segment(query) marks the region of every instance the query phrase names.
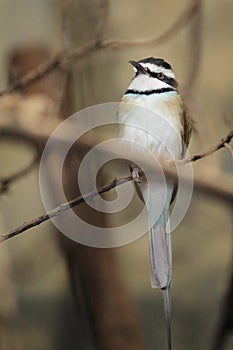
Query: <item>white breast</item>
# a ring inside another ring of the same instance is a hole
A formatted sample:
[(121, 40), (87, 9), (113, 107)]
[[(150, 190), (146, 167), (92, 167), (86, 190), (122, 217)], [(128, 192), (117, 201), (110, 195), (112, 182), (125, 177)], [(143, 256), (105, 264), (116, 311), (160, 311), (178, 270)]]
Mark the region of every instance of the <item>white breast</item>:
[(182, 153), (181, 128), (180, 115), (181, 111), (179, 102), (180, 100), (179, 95), (175, 92), (170, 92), (168, 93), (148, 95), (140, 95), (136, 97), (133, 95), (126, 95), (122, 100), (118, 115), (118, 122), (123, 123), (119, 128), (118, 136), (125, 139), (132, 141), (131, 146), (136, 152), (138, 147), (137, 144), (141, 144), (156, 155), (160, 161), (172, 160), (176, 160), (180, 158)]

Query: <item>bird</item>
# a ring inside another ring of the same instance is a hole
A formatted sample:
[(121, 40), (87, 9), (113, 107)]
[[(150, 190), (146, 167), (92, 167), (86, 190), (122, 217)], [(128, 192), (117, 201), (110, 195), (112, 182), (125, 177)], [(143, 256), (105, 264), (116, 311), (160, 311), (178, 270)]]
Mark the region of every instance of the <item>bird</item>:
[[(158, 160), (162, 166), (184, 158), (190, 140), (192, 129), (192, 120), (185, 106), (174, 71), (169, 63), (161, 58), (148, 57), (138, 61), (130, 60), (129, 62), (133, 67), (134, 75), (120, 102), (117, 114), (118, 129), (117, 133), (119, 138), (130, 141), (130, 147), (137, 153), (138, 143), (151, 152)], [(172, 257), (171, 234), (169, 224), (169, 207), (175, 196), (178, 184), (173, 180), (166, 178), (166, 191), (155, 181), (149, 186), (144, 177), (140, 177), (140, 168), (134, 163), (129, 162), (129, 167), (139, 196), (145, 204), (148, 213), (149, 223), (149, 255), (151, 288), (160, 288), (162, 292), (167, 332), (167, 349), (172, 350), (171, 323), (171, 295), (172, 273)]]

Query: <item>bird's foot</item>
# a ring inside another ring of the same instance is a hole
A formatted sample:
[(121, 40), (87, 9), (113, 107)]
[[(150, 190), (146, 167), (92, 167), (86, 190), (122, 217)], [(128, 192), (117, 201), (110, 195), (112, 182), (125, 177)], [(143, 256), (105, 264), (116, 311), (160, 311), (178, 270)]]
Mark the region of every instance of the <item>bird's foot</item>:
[(140, 171), (139, 168), (136, 167), (132, 169), (132, 173), (131, 173), (133, 181), (136, 183), (140, 184), (141, 182), (141, 178), (139, 172)]

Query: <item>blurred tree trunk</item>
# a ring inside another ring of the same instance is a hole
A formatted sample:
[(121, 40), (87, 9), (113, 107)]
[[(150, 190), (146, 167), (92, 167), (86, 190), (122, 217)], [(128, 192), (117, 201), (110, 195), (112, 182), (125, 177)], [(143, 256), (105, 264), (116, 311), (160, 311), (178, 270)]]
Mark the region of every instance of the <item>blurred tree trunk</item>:
[(216, 331), (216, 335), (215, 339), (214, 339), (213, 350), (221, 350), (225, 348), (225, 346), (227, 339), (233, 331), (233, 270), (230, 278), (229, 283), (229, 284), (223, 303), (222, 307), (218, 326)]
[[(88, 316), (89, 324), (92, 330), (96, 348), (105, 350), (130, 349), (143, 349), (143, 346), (136, 314), (132, 303), (122, 285), (119, 278), (113, 249), (98, 249), (89, 247), (85, 247), (71, 242), (63, 237), (62, 242), (63, 246), (68, 253), (67, 258), (73, 289), (77, 302), (83, 298)], [(106, 71), (106, 63), (94, 56), (94, 58), (87, 57), (78, 65), (74, 71), (75, 79), (75, 105), (78, 110), (104, 100), (105, 89), (100, 89), (101, 85), (97, 77), (109, 78), (110, 69)], [(92, 38), (98, 26), (98, 12), (93, 6), (93, 1), (80, 0), (72, 4), (72, 9), (65, 8), (67, 17), (64, 22), (66, 22), (66, 28), (64, 27), (66, 39), (76, 45), (82, 45)], [(104, 214), (93, 210), (85, 204), (81, 207), (76, 208), (75, 212), (88, 222), (88, 218), (92, 217), (92, 223), (97, 226), (106, 227), (106, 218)], [(66, 163), (65, 174), (65, 179), (68, 198), (72, 198), (76, 193), (74, 192), (77, 167), (72, 166), (72, 158)], [(67, 106), (66, 115), (70, 115), (72, 111), (69, 104), (64, 104)], [(83, 304), (78, 303), (78, 310), (82, 310)], [(106, 183), (105, 178), (100, 179), (102, 184)], [(90, 137), (96, 138), (95, 134), (90, 133)], [(80, 161), (84, 155), (80, 154)], [(73, 155), (76, 159), (78, 155)]]
[[(126, 292), (120, 282), (119, 278), (113, 249), (103, 249), (87, 247), (76, 243), (60, 235), (61, 247), (66, 257), (72, 289), (78, 313), (83, 315), (83, 320), (85, 349), (97, 349), (110, 350), (127, 349), (132, 348), (136, 350), (143, 349), (139, 328), (135, 311), (133, 306)], [(76, 189), (77, 169), (73, 160), (77, 158), (77, 154), (71, 153), (65, 165), (64, 174), (66, 193), (69, 198), (73, 198), (77, 193)], [(106, 227), (106, 220), (104, 212), (99, 213), (89, 207), (85, 203), (80, 207), (75, 208), (75, 213), (88, 222), (92, 217), (92, 224), (97, 226)], [(63, 101), (62, 105), (67, 106), (66, 113), (66, 117), (72, 113), (71, 105)], [(79, 161), (81, 162), (83, 154), (79, 154)], [(102, 177), (101, 182), (106, 182)], [(67, 89), (71, 87), (68, 84)]]
[[(10, 320), (15, 317), (18, 311), (18, 307), (16, 299), (16, 295), (12, 276), (10, 256), (9, 257), (7, 246), (1, 246), (0, 265), (0, 293), (1, 297), (0, 308), (0, 350), (8, 350), (10, 346), (14, 346), (14, 342), (11, 338), (10, 327)], [(4, 231), (0, 221), (0, 231)]]
[[(86, 350), (91, 349), (111, 350), (128, 349), (138, 350), (143, 349), (138, 323), (134, 308), (126, 292), (120, 282), (118, 274), (113, 249), (97, 249), (83, 246), (70, 240), (61, 234), (58, 234), (58, 240), (66, 261), (70, 282), (72, 292), (76, 307), (78, 319), (80, 324), (79, 337), (80, 347)], [(22, 91), (22, 94), (43, 94), (49, 97), (53, 102), (54, 109), (49, 112), (55, 111), (63, 118), (68, 117), (72, 111), (71, 87), (70, 82), (70, 74), (66, 71), (59, 70), (50, 74), (38, 83)], [(48, 56), (45, 50), (35, 47), (32, 47), (24, 49), (18, 50), (12, 55), (11, 60), (9, 78), (12, 83), (29, 70), (34, 68)], [(67, 197), (71, 198), (77, 195), (76, 170), (77, 156), (81, 160), (82, 154), (78, 155), (71, 152), (69, 155), (64, 167), (64, 184)], [(103, 213), (97, 213), (84, 204), (74, 210), (85, 219), (92, 217), (96, 225), (105, 226), (105, 217)], [(53, 169), (51, 167), (50, 172), (50, 185), (54, 190), (54, 198), (57, 196), (54, 185), (56, 181), (54, 177)], [(80, 91), (83, 86), (79, 86)]]

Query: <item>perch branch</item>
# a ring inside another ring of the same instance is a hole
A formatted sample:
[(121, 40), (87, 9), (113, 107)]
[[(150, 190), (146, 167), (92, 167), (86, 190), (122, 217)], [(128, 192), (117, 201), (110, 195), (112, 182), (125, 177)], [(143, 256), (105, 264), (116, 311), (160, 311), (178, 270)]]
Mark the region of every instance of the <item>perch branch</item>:
[(207, 151), (202, 153), (197, 154), (193, 156), (180, 161), (181, 162), (187, 163), (190, 162), (194, 162), (198, 160), (206, 157), (212, 155), (212, 154), (220, 149), (226, 147), (224, 148), (230, 147), (229, 144), (231, 141), (233, 137), (233, 130), (232, 130), (223, 138), (222, 138), (220, 142), (211, 148)]
[(118, 186), (131, 180), (131, 175), (124, 177), (120, 179), (116, 179), (114, 180), (109, 184), (103, 187), (102, 187), (96, 191), (92, 191), (82, 196), (81, 195), (77, 197), (66, 203), (62, 204), (48, 212), (48, 213), (42, 215), (32, 220), (26, 222), (22, 225), (14, 229), (6, 234), (2, 235), (2, 240), (5, 240), (15, 236), (19, 234), (52, 218), (61, 214), (71, 208), (75, 206), (79, 205), (88, 199), (92, 199), (93, 198), (99, 194), (109, 191), (114, 188)]
[[(6, 240), (19, 234), (48, 220), (63, 213), (71, 208), (82, 204), (85, 200), (94, 198), (99, 194), (107, 192), (116, 187), (133, 180), (132, 176), (128, 175), (119, 179), (115, 179), (110, 183), (100, 188), (96, 191), (92, 191), (84, 195), (79, 196), (66, 203), (64, 203), (53, 209), (48, 212), (17, 227), (7, 233), (2, 235), (2, 241)], [(231, 191), (225, 190), (216, 186), (212, 186), (200, 180), (195, 180), (194, 183), (195, 188), (199, 190), (208, 195), (216, 197), (232, 204), (233, 200), (233, 195)], [(208, 156), (225, 147), (224, 144), (229, 144), (233, 137), (233, 129), (227, 136), (222, 139), (220, 143), (210, 149), (209, 151), (198, 154), (184, 160), (186, 162), (194, 162), (198, 160), (202, 159)], [(172, 170), (166, 169), (163, 171), (169, 176), (173, 178), (177, 176)], [(188, 182), (189, 182), (189, 179), (181, 179)], [(142, 171), (139, 175), (143, 175)]]

